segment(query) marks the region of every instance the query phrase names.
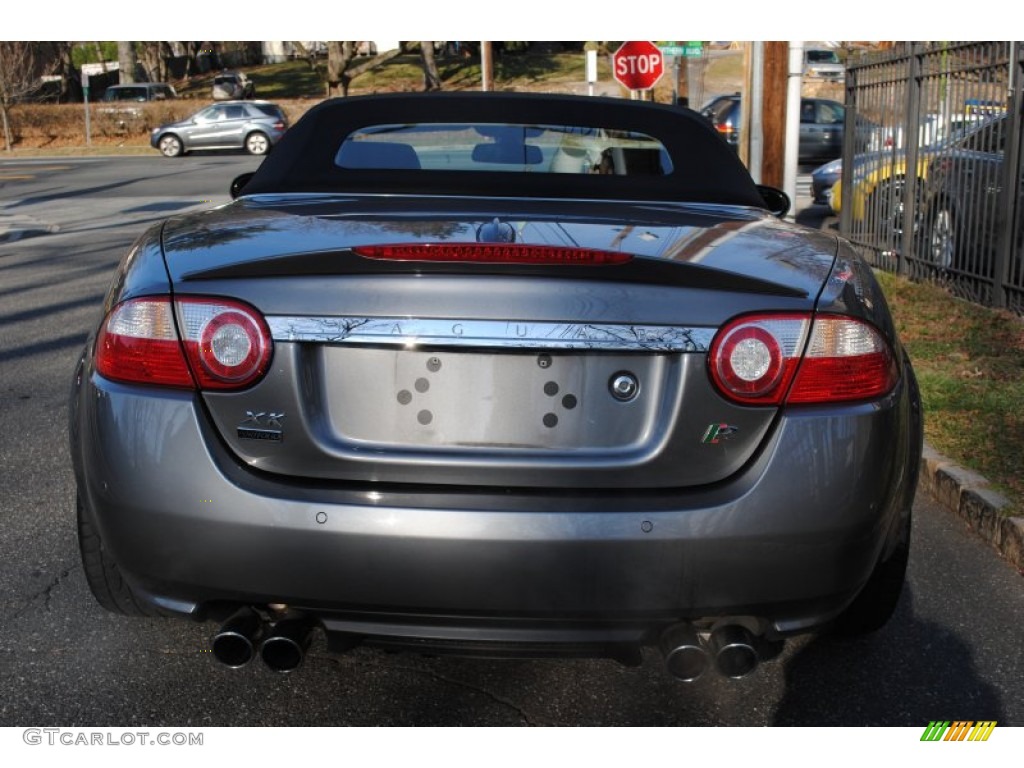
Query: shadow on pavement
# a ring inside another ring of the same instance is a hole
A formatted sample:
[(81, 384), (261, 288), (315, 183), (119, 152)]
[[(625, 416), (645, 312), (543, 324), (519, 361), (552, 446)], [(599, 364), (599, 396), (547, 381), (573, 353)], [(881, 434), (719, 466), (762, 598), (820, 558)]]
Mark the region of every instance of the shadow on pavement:
[(1005, 720), (999, 694), (977, 675), (968, 644), (941, 624), (918, 619), (913, 610), (913, 595), (907, 585), (895, 617), (880, 632), (858, 639), (842, 639), (826, 635), (818, 636), (787, 661), (785, 672), (786, 690), (775, 712), (773, 725), (826, 726), (926, 726), (930, 720)]

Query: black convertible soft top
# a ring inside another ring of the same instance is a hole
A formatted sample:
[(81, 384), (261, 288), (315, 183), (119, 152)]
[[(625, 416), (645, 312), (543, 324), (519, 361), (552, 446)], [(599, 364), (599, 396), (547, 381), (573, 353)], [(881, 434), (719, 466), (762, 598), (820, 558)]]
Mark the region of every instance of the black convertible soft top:
[[(700, 202), (765, 207), (765, 202), (735, 152), (703, 117), (687, 109), (622, 99), (556, 95), (500, 93), (385, 94), (327, 100), (308, 111), (284, 136), (245, 188), (245, 194), (316, 192), (418, 194)], [(616, 132), (631, 131), (658, 141), (670, 157), (669, 173), (637, 176), (387, 168), (344, 167), (337, 161), (342, 145), (360, 130), (374, 127), (445, 123), (467, 125), (506, 124), (584, 126)]]

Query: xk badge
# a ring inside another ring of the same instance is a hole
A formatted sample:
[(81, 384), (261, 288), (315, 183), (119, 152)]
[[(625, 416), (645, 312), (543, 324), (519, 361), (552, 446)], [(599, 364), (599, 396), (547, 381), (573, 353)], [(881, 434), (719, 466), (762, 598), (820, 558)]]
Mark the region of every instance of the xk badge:
[(735, 433), (739, 431), (738, 427), (722, 423), (709, 425), (702, 438), (701, 442), (705, 444), (716, 444), (732, 437)]
[(244, 439), (279, 441), (283, 441), (283, 429), (281, 421), (285, 417), (285, 413), (246, 411), (246, 418), (237, 428), (238, 437)]

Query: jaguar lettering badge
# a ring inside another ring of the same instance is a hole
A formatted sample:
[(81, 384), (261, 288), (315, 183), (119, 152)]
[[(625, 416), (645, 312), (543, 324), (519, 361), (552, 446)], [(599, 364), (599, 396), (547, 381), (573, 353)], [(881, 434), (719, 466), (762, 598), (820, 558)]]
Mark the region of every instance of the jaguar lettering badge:
[(237, 428), (238, 437), (244, 439), (279, 441), (283, 441), (283, 430), (281, 421), (285, 417), (285, 413), (246, 411), (246, 418)]

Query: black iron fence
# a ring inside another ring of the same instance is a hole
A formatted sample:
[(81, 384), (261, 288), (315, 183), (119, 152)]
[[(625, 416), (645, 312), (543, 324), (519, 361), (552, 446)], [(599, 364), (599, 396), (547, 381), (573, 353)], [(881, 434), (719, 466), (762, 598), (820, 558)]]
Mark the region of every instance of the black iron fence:
[(846, 88), (846, 121), (841, 186), (833, 195), (842, 234), (860, 248), (875, 266), (914, 277), (942, 280), (953, 293), (973, 301), (1024, 313), (1024, 226), (1020, 209), (1024, 197), (1021, 147), (1024, 44), (1012, 42), (952, 43), (908, 43), (900, 49), (848, 62)]

